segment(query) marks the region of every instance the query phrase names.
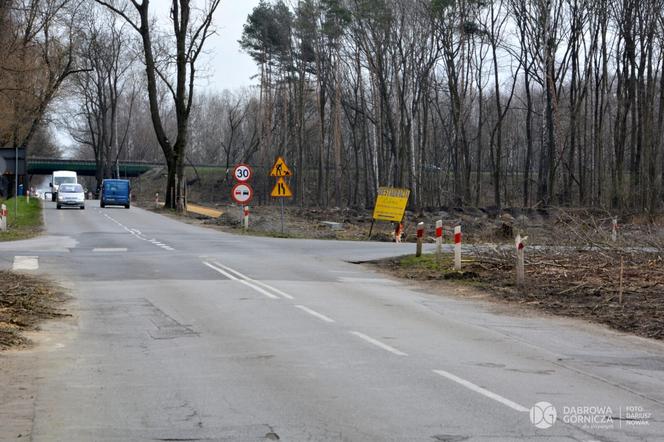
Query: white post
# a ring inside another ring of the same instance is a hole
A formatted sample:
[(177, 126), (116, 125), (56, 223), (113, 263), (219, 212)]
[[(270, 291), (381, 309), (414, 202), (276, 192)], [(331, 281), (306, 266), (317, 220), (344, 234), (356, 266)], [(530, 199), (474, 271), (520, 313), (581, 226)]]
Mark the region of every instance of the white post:
[(455, 244), (454, 261), (454, 270), (461, 270), (461, 246), (462, 240), (461, 225), (454, 227), (454, 240)]
[(30, 191), (28, 188), (26, 191), (26, 199), (28, 206), (30, 202)]
[(249, 226), (249, 206), (243, 206), (243, 226), (245, 231), (247, 231)]
[(616, 218), (615, 217), (612, 221), (612, 241), (615, 242), (617, 241), (617, 235), (618, 219)]
[(416, 253), (416, 257), (421, 257), (422, 253), (422, 249), (424, 232), (424, 223), (420, 221), (417, 225), (417, 236)]
[(155, 208), (159, 208), (159, 193), (157, 193), (159, 192), (155, 193)]
[(437, 257), (440, 258), (442, 254), (442, 250), (443, 234), (442, 220), (438, 220), (437, 222), (436, 220), (436, 233), (435, 231), (436, 239), (436, 249)]
[(0, 205), (0, 231), (7, 231), (7, 209), (5, 204)]
[(518, 233), (515, 239), (515, 244), (517, 252), (516, 273), (516, 280), (517, 286), (522, 286), (525, 281), (525, 246), (524, 241), (528, 238), (526, 237), (522, 238)]

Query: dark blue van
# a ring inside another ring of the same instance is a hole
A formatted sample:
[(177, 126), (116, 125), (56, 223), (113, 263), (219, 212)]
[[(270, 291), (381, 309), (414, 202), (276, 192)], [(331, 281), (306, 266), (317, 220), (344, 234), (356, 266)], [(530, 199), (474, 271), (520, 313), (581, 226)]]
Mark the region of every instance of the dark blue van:
[(104, 208), (107, 205), (123, 205), (126, 209), (130, 208), (130, 184), (129, 180), (113, 179), (104, 179), (102, 182), (100, 200), (100, 207)]

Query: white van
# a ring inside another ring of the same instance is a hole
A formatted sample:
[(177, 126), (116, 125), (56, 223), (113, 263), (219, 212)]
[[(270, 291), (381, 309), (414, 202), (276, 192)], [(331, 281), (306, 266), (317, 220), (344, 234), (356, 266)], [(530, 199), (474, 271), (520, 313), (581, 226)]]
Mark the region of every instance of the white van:
[(73, 184), (77, 184), (77, 176), (76, 172), (72, 171), (54, 171), (52, 175), (52, 179), (50, 185), (52, 189), (51, 195), (51, 199), (54, 203), (57, 199), (57, 194), (59, 186), (64, 183)]

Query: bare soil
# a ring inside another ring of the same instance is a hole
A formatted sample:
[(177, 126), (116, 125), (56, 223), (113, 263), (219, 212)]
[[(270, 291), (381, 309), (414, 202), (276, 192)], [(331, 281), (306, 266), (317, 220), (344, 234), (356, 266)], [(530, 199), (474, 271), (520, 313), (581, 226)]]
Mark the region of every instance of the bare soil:
[(51, 283), (42, 279), (7, 271), (0, 271), (0, 286), (2, 290), (0, 294), (0, 351), (12, 348), (24, 348), (30, 345), (30, 341), (23, 335), (27, 331), (38, 330), (39, 324), (43, 320), (66, 316), (70, 316), (60, 307), (67, 298), (62, 291)]

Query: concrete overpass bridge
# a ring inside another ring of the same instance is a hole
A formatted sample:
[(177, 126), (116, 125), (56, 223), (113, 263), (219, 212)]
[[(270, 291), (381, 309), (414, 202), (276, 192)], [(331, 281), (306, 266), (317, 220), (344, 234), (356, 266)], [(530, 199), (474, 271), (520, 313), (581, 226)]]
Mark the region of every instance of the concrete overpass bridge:
[[(60, 159), (38, 158), (32, 158), (27, 160), (27, 175), (50, 175), (53, 171), (60, 170), (68, 170), (75, 171), (80, 176), (96, 176), (96, 165), (94, 161), (82, 160)], [(162, 167), (166, 165), (161, 163), (130, 161), (131, 162), (121, 161), (118, 166), (119, 172), (121, 177), (136, 177), (155, 167)]]

